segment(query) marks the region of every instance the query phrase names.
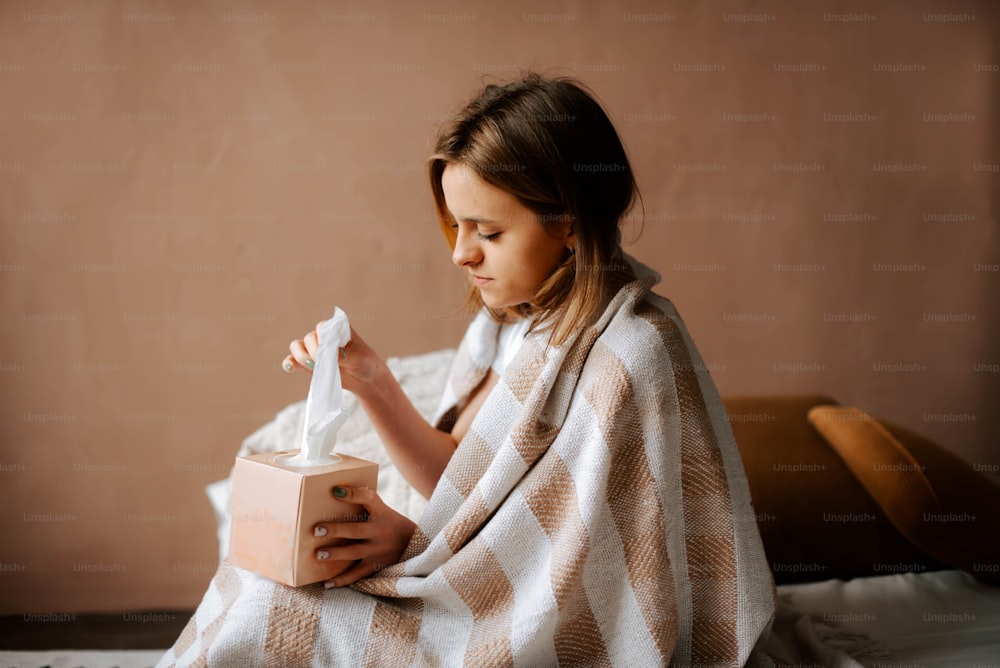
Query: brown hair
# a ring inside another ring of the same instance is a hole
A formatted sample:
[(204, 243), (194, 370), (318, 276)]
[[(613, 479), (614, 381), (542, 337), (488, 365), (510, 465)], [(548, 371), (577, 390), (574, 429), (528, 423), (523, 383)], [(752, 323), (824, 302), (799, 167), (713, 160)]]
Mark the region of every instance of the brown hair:
[[(449, 163), (464, 163), (483, 180), (515, 196), (526, 207), (536, 213), (541, 225), (570, 222), (575, 239), (575, 253), (568, 252), (548, 277), (541, 282), (530, 304), (504, 309), (487, 308), (494, 319), (504, 322), (508, 311), (535, 316), (532, 328), (551, 327), (550, 342), (560, 346), (572, 332), (588, 326), (600, 315), (607, 301), (633, 273), (621, 255), (619, 221), (638, 197), (637, 187), (623, 146), (614, 127), (599, 103), (580, 83), (568, 78), (547, 78), (532, 72), (506, 85), (487, 85), (440, 129), (428, 169), (440, 226), (453, 249), (456, 243), (454, 223), (446, 205), (440, 178)], [(468, 305), (477, 309), (484, 306), (477, 287), (471, 286)]]

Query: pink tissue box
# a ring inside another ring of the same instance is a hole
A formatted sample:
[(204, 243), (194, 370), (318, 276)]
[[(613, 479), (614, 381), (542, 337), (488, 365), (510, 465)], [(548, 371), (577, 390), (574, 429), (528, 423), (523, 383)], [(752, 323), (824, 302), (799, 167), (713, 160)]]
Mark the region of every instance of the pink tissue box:
[(313, 526), (319, 522), (364, 520), (364, 507), (342, 501), (331, 495), (333, 486), (377, 488), (378, 464), (343, 454), (338, 463), (311, 467), (286, 466), (282, 463), (299, 451), (283, 451), (236, 458), (233, 477), (232, 509), (229, 560), (238, 566), (291, 586), (300, 586), (333, 578), (351, 566), (352, 561), (322, 561), (315, 558), (315, 551), (323, 546), (336, 545), (346, 540), (313, 536)]

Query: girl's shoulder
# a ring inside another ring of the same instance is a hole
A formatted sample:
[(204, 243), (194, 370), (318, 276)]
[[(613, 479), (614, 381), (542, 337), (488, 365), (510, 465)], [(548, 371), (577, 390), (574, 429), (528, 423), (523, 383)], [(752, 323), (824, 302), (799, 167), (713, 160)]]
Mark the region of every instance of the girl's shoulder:
[(642, 298), (625, 305), (614, 313), (598, 337), (598, 341), (615, 352), (617, 357), (635, 374), (642, 375), (662, 373), (667, 366), (698, 366), (700, 356), (683, 320), (672, 302), (666, 298), (648, 291)]

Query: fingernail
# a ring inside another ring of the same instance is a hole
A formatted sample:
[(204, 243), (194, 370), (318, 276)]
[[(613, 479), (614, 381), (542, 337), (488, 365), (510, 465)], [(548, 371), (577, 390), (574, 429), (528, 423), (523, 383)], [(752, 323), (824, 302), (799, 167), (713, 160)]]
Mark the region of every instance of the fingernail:
[(332, 491), (332, 492), (335, 497), (342, 498), (346, 497), (348, 491), (342, 487), (335, 486)]
[(325, 560), (329, 558), (329, 552), (325, 550), (321, 550), (317, 552), (317, 558), (321, 560)]
[(305, 366), (311, 370), (315, 368), (315, 363), (313, 359), (309, 358), (304, 362)]
[(336, 582), (335, 580), (331, 580), (324, 583), (324, 587), (327, 589), (336, 588), (337, 586)]
[(320, 537), (322, 536), (326, 536), (328, 532), (326, 528), (321, 526), (314, 527), (314, 536)]
[(283, 368), (286, 372), (291, 372), (292, 370), (292, 366), (291, 362), (287, 361), (286, 361), (282, 364)]

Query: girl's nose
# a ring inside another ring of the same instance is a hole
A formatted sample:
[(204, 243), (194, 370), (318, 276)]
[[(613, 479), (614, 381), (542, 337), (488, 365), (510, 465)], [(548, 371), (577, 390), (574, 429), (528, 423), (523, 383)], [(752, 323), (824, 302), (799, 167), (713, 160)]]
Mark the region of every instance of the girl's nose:
[(474, 238), (475, 234), (459, 230), (452, 257), (453, 263), (460, 267), (464, 267), (479, 264), (482, 260), (482, 255), (480, 245)]

